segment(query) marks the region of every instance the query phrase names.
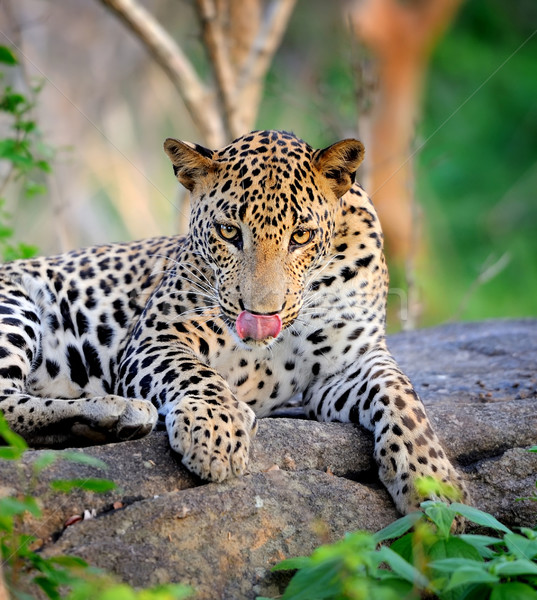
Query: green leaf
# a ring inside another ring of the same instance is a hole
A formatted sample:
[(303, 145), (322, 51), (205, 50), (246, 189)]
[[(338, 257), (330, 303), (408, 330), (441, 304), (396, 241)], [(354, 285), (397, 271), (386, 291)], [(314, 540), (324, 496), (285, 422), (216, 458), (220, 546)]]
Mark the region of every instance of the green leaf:
[[(28, 446), (26, 442), (22, 437), (11, 430), (3, 414), (0, 411), (0, 435), (11, 448), (18, 451), (16, 458), (19, 458), (22, 453), (27, 450)], [(0, 447), (0, 451), (5, 450), (8, 448)]]
[(499, 538), (489, 536), (469, 534), (462, 534), (457, 537), (471, 545), (478, 551), (481, 557), (486, 558), (492, 558), (496, 553), (488, 547), (494, 545), (503, 544), (503, 540)]
[(58, 452), (50, 450), (51, 451), (42, 451), (39, 455), (37, 459), (33, 462), (32, 466), (34, 473), (38, 474), (42, 471), (56, 462), (59, 456)]
[(296, 557), (294, 558), (285, 559), (271, 568), (271, 571), (290, 570), (295, 570), (309, 567), (313, 564), (310, 557)]
[[(491, 591), (491, 584), (471, 584), (467, 587), (459, 588), (454, 591), (458, 591), (458, 600), (489, 600)], [(444, 591), (441, 596), (444, 600)], [(446, 592), (450, 594), (454, 592)]]
[(390, 548), (383, 546), (377, 551), (377, 555), (382, 562), (386, 562), (395, 573), (405, 580), (422, 588), (427, 588), (429, 585), (429, 580), (413, 566)]
[(43, 589), (47, 596), (51, 600), (61, 600), (61, 597), (58, 591), (58, 586), (56, 582), (52, 582), (48, 577), (42, 576), (38, 576), (33, 579), (34, 583)]
[(35, 121), (28, 121), (20, 120), (20, 121), (14, 124), (13, 126), (15, 130), (24, 132), (25, 133), (30, 133), (36, 130), (36, 125)]
[(463, 540), (456, 537), (450, 537), (446, 539), (441, 539), (432, 545), (429, 551), (429, 557), (434, 561), (449, 558), (461, 558), (473, 560), (479, 562), (483, 562), (483, 560), (476, 548), (469, 544)]
[[(395, 593), (394, 597), (398, 600), (402, 598), (411, 598), (410, 594), (413, 588), (413, 585), (401, 578), (394, 577), (392, 572), (388, 577), (383, 578), (377, 587), (381, 589), (385, 587), (389, 588), (391, 591)], [(369, 596), (376, 599), (377, 592), (375, 592), (375, 596)]]
[(9, 446), (4, 447), (0, 447), (0, 459), (9, 460), (15, 460), (20, 459), (24, 452), (19, 449)]
[(24, 244), (20, 243), (15, 247), (9, 246), (4, 249), (4, 261), (7, 262), (18, 259), (25, 258), (31, 258), (37, 254), (37, 247)]
[(43, 195), (47, 193), (47, 188), (45, 185), (31, 181), (27, 181), (24, 187), (24, 192), (27, 198), (32, 198), (38, 195)]
[(405, 581), (393, 577), (380, 583), (371, 578), (360, 577), (352, 577), (347, 578), (342, 588), (342, 592), (331, 598), (344, 599), (342, 598), (385, 600), (399, 600), (406, 597), (412, 586)]
[(19, 243), (16, 248), (16, 251), (18, 255), (18, 258), (25, 259), (35, 257), (38, 252), (37, 246), (24, 244), (25, 243)]
[(507, 533), (511, 533), (511, 530), (501, 523), (491, 515), (474, 507), (458, 503), (451, 504), (451, 508), (464, 517), (477, 524)]
[(51, 173), (52, 169), (50, 165), (47, 161), (43, 160), (40, 160), (36, 161), (35, 166), (39, 169), (47, 173)]
[(528, 585), (520, 582), (510, 582), (501, 584), (494, 587), (490, 596), (490, 600), (537, 600), (537, 592)]
[(0, 238), (5, 239), (11, 238), (12, 237), (14, 232), (12, 228), (2, 225), (0, 225)]
[(14, 164), (21, 167), (30, 167), (34, 164), (28, 150), (28, 145), (26, 142), (9, 138), (4, 139), (0, 139), (0, 159), (5, 159), (10, 161)]
[[(446, 592), (463, 585), (480, 584), (494, 584), (499, 582), (499, 577), (492, 574), (487, 571), (484, 563), (478, 567), (470, 566), (462, 566), (452, 574), (448, 584), (444, 589)], [(437, 563), (430, 564), (433, 568), (437, 568)]]
[(525, 527), (521, 527), (519, 528), (521, 532), (521, 533), (525, 535), (528, 539), (533, 540), (537, 539), (537, 529), (532, 529)]
[(88, 563), (80, 557), (63, 555), (49, 557), (48, 561), (52, 563), (60, 565), (66, 567), (74, 568), (75, 567), (80, 568), (84, 568), (88, 567)]
[(4, 158), (8, 160), (12, 160), (15, 155), (19, 154), (21, 143), (17, 140), (10, 138), (0, 139), (0, 158)]
[[(422, 498), (437, 498), (448, 499), (451, 501), (459, 500), (461, 497), (461, 492), (451, 484), (445, 483), (435, 477), (429, 476), (416, 478), (415, 486), (418, 493)], [(422, 502), (421, 507), (425, 506)]]
[(54, 491), (69, 492), (76, 488), (99, 493), (104, 493), (116, 489), (116, 484), (112, 481), (107, 479), (93, 478), (87, 478), (83, 479), (61, 480), (51, 481), (50, 486)]
[(0, 48), (0, 62), (10, 65), (17, 65), (18, 61), (15, 55), (11, 49), (7, 47), (2, 45)]
[(437, 527), (439, 535), (443, 537), (449, 536), (451, 526), (455, 517), (455, 511), (453, 510), (447, 505), (441, 502), (428, 502), (426, 503), (422, 503), (425, 513)]
[(494, 572), (498, 575), (505, 577), (514, 577), (526, 575), (532, 575), (537, 576), (537, 564), (526, 559), (519, 559), (512, 561), (507, 561), (495, 565)]
[(340, 561), (331, 561), (314, 567), (300, 570), (294, 575), (281, 599), (284, 600), (317, 600), (328, 599), (333, 597), (340, 593), (339, 570)]
[(530, 448), (529, 447), (528, 451), (531, 452), (537, 453), (537, 446), (534, 446)]
[[(456, 537), (450, 537), (446, 539), (440, 539), (431, 546), (428, 553), (428, 558), (434, 561), (450, 558), (455, 558), (464, 559), (465, 564), (470, 560), (481, 562), (483, 561), (478, 551), (471, 545)], [(461, 588), (451, 591), (443, 592), (441, 596), (443, 600), (459, 600)], [(434, 563), (430, 563), (434, 578), (445, 579), (446, 574), (433, 568)], [(435, 582), (440, 586), (440, 581)]]
[(537, 540), (531, 540), (525, 537), (515, 533), (509, 533), (504, 536), (504, 540), (510, 552), (516, 557), (530, 560), (537, 556)]
[[(21, 112), (24, 112), (24, 106), (26, 103), (26, 99), (23, 95), (16, 93), (11, 92), (11, 88), (6, 88), (6, 92), (0, 99), (0, 110), (9, 113), (13, 115), (21, 114)], [(22, 108), (18, 108), (22, 106)]]
[(21, 500), (9, 496), (0, 499), (0, 513), (2, 517), (19, 515), (28, 512), (37, 517), (41, 516), (41, 511), (35, 498), (31, 497), (27, 497)]
[(409, 533), (391, 543), (390, 548), (406, 560), (411, 563), (413, 562), (413, 533)]
[(95, 467), (105, 470), (108, 469), (108, 465), (102, 460), (88, 454), (82, 452), (66, 450), (67, 451), (62, 451), (60, 457), (65, 460), (75, 463), (77, 463)]
[(454, 572), (465, 567), (479, 569), (483, 569), (485, 564), (482, 560), (476, 560), (458, 557), (452, 557), (448, 558), (435, 560), (430, 563), (430, 567), (443, 572)]
[(423, 513), (417, 510), (416, 512), (410, 513), (400, 518), (374, 534), (373, 537), (377, 544), (383, 541), (400, 537), (413, 527), (416, 522), (421, 518), (423, 518)]

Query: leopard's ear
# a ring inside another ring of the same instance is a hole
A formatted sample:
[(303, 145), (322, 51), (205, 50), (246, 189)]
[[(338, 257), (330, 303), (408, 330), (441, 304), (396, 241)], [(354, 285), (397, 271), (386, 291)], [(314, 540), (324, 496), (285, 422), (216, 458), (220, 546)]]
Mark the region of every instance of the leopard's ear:
[(330, 186), (338, 198), (342, 197), (350, 188), (353, 184), (356, 171), (364, 157), (364, 146), (360, 141), (353, 139), (345, 139), (330, 146), (324, 149), (316, 151), (314, 155), (313, 164), (324, 177), (328, 179)]
[(212, 158), (214, 153), (205, 147), (171, 138), (167, 138), (164, 143), (164, 149), (173, 164), (174, 172), (179, 182), (189, 190), (192, 191), (199, 180), (214, 170), (215, 164)]

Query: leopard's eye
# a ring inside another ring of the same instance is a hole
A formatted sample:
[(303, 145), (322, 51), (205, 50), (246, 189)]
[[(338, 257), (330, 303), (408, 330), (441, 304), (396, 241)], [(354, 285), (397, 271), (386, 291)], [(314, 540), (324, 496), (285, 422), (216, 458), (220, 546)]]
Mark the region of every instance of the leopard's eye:
[(217, 231), (221, 238), (225, 240), (230, 242), (234, 242), (240, 239), (240, 232), (238, 228), (234, 226), (230, 225), (221, 224), (217, 224), (216, 227)]
[(293, 245), (300, 246), (304, 245), (310, 241), (312, 237), (313, 232), (311, 230), (301, 229), (297, 229), (291, 236), (291, 244)]

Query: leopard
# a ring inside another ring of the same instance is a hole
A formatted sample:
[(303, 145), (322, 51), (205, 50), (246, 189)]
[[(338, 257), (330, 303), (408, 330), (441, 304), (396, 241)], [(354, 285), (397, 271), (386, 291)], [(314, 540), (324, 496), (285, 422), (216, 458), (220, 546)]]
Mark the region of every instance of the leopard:
[(325, 421), (352, 423), (373, 433), (378, 476), (402, 514), (419, 506), (418, 478), (432, 477), (459, 491), (464, 502), (469, 497), (463, 478), (450, 461), (437, 436), (416, 391), (391, 354), (386, 343), (386, 308), (389, 280), (383, 248), (383, 234), (372, 201), (354, 177), (364, 157), (363, 143), (351, 137), (317, 150), (290, 132), (266, 130), (245, 134), (218, 151), (169, 137), (163, 144), (178, 181), (190, 194), (189, 233), (78, 249), (55, 256), (24, 259), (3, 264), (0, 269), (0, 410), (10, 427), (35, 447), (101, 444), (141, 438), (159, 426), (166, 429), (170, 446), (190, 471), (204, 480), (216, 482), (247, 474), (250, 448), (260, 417), (269, 416), (299, 399), (305, 417)]

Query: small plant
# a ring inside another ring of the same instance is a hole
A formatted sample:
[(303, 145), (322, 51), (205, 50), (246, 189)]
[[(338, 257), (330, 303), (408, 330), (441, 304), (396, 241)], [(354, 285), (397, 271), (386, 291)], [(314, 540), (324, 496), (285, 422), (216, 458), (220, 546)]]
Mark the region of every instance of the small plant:
[[(311, 556), (288, 559), (277, 565), (274, 570), (296, 570), (281, 600), (412, 600), (426, 597), (444, 600), (537, 600), (537, 528), (520, 528), (520, 533), (515, 533), (487, 513), (463, 504), (426, 501), (421, 504), (421, 510), (403, 517), (375, 534), (359, 532), (350, 534), (338, 543), (320, 547)], [(462, 518), (495, 531), (495, 535), (451, 534), (453, 520)], [(394, 540), (389, 547), (384, 543)]]
[[(32, 464), (33, 476), (28, 484), (29, 489), (27, 493), (0, 498), (0, 598), (3, 590), (2, 571), (7, 591), (13, 600), (33, 600), (40, 597), (55, 600), (179, 600), (191, 595), (192, 589), (186, 586), (173, 584), (142, 590), (135, 590), (128, 585), (119, 583), (102, 571), (88, 565), (83, 559), (72, 556), (62, 556), (44, 557), (36, 547), (36, 539), (32, 536), (19, 533), (27, 513), (37, 518), (41, 517), (40, 501), (30, 493), (40, 473), (60, 458), (101, 468), (107, 468), (103, 462), (81, 452), (62, 452), (46, 451)], [(0, 447), (0, 460), (20, 460), (28, 448), (24, 439), (10, 430), (0, 411), (0, 436), (6, 445)], [(56, 480), (50, 483), (54, 491), (68, 492), (75, 488), (98, 492), (105, 492), (115, 488), (115, 484), (108, 479), (87, 478), (70, 480)]]
[[(25, 244), (13, 242), (13, 230), (8, 224), (12, 218), (5, 208), (6, 204), (5, 192), (10, 184), (17, 182), (17, 191), (22, 197), (29, 198), (46, 193), (47, 189), (43, 182), (43, 174), (51, 172), (49, 158), (52, 154), (51, 148), (42, 142), (37, 124), (32, 115), (36, 100), (41, 88), (39, 84), (31, 88), (29, 97), (15, 90), (9, 85), (5, 85), (5, 73), (0, 70), (0, 116), (7, 124), (9, 132), (6, 137), (0, 137), (0, 258), (5, 261), (20, 258), (27, 258), (36, 254), (36, 247)], [(17, 58), (9, 48), (0, 45), (0, 63), (8, 69), (19, 64)]]

